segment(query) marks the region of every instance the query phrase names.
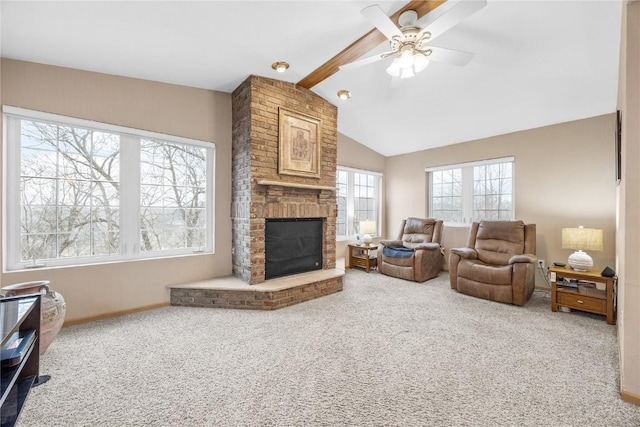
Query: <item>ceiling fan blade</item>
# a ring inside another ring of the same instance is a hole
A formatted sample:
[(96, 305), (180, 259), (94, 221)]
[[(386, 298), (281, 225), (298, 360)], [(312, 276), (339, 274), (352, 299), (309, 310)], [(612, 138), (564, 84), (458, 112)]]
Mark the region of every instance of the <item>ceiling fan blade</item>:
[(384, 59), (392, 52), (383, 52), (385, 53), (378, 54), (360, 59), (350, 63), (339, 66), (339, 70), (347, 70), (357, 68), (361, 66), (376, 62), (380, 60)]
[(427, 50), (428, 49), (432, 51), (432, 53), (426, 57), (428, 60), (450, 64), (460, 66), (464, 66), (473, 58), (474, 54), (470, 52), (461, 51), (445, 48), (432, 46), (428, 46)]
[(432, 14), (426, 15), (417, 23), (424, 26), (417, 35), (418, 39), (423, 33), (428, 31), (431, 34), (430, 41), (439, 36), (465, 19), (483, 8), (487, 5), (487, 1), (483, 0), (463, 1), (461, 0), (446, 12), (439, 16), (428, 16)]
[(395, 36), (404, 37), (400, 30), (378, 5), (373, 5), (362, 9), (361, 13), (383, 34), (390, 40)]

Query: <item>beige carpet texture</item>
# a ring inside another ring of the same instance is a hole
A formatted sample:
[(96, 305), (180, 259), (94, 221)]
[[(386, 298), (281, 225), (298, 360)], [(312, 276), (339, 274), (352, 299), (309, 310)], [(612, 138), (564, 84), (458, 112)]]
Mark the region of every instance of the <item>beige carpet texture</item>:
[(357, 270), (347, 270), (342, 292), (275, 311), (263, 311), (170, 307), (64, 328), (41, 360), (40, 373), (53, 376), (50, 381), (31, 390), (17, 426), (509, 426), (640, 426), (640, 407), (620, 400), (616, 328), (605, 323), (604, 317), (579, 313), (551, 313), (549, 293), (537, 290), (524, 308), (474, 298), (451, 290), (447, 273), (421, 284)]

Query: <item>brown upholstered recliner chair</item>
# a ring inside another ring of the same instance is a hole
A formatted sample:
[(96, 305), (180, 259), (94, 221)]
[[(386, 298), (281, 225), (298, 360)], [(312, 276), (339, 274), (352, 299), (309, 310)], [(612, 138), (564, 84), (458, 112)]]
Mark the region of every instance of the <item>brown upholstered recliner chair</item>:
[(519, 221), (488, 221), (474, 222), (471, 227), (466, 248), (452, 248), (449, 260), (449, 271), (451, 288), (466, 294), (494, 301), (519, 305), (524, 305), (533, 293), (535, 282), (535, 270), (537, 262), (536, 251), (536, 224), (524, 224)]
[(401, 230), (397, 240), (382, 240), (378, 249), (378, 269), (380, 273), (404, 279), (422, 282), (437, 276), (442, 269), (444, 255), (441, 245), (443, 221), (432, 219), (408, 218), (403, 220)]

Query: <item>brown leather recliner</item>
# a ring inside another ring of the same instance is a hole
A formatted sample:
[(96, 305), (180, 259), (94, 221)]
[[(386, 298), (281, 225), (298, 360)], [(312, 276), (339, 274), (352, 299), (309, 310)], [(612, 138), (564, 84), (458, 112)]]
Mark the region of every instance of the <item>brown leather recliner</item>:
[(382, 240), (378, 249), (378, 271), (383, 274), (412, 281), (422, 282), (437, 276), (442, 269), (443, 259), (443, 251), (441, 244), (443, 224), (441, 220), (414, 218), (408, 218), (404, 220), (397, 240)]
[(535, 284), (535, 270), (537, 262), (536, 251), (536, 224), (529, 224), (519, 221), (484, 221), (472, 223), (466, 248), (452, 248), (449, 260), (450, 287), (459, 292), (494, 301), (523, 306), (529, 299), (533, 292)]

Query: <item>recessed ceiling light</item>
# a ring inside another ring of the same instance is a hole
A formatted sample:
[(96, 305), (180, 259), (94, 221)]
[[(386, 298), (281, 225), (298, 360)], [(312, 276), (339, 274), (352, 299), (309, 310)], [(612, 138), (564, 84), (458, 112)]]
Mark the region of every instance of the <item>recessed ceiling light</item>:
[(347, 99), (351, 98), (351, 92), (343, 89), (338, 91), (337, 94), (338, 97), (343, 100), (347, 100)]
[(271, 65), (272, 69), (280, 73), (282, 73), (286, 71), (289, 67), (289, 65), (287, 62), (283, 61), (278, 61), (276, 62), (275, 62)]

